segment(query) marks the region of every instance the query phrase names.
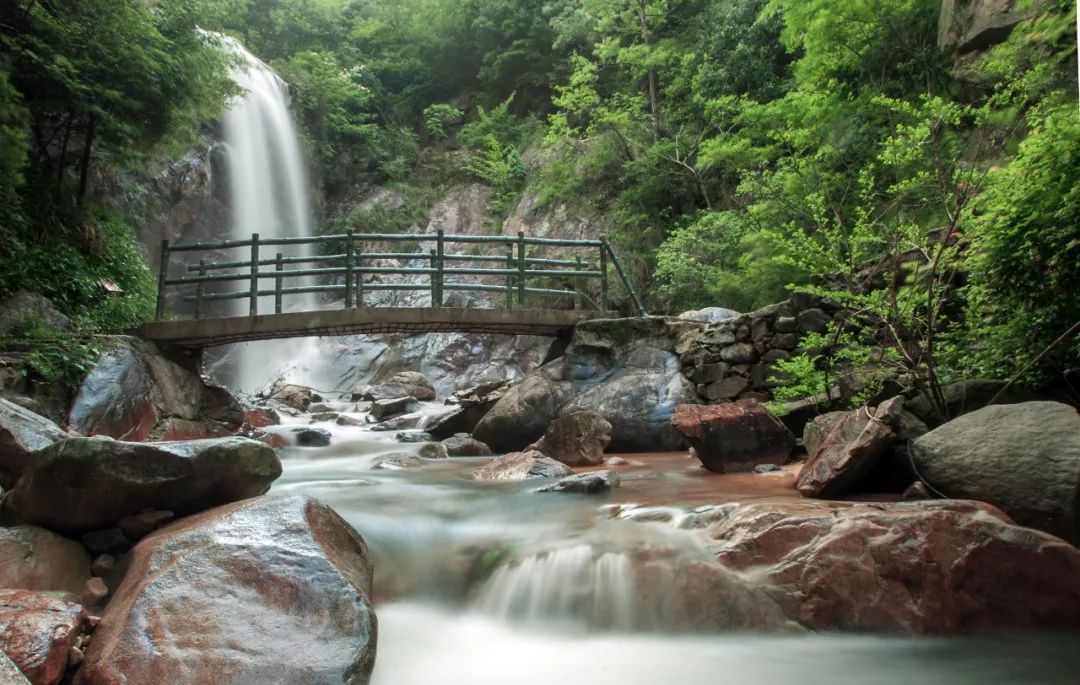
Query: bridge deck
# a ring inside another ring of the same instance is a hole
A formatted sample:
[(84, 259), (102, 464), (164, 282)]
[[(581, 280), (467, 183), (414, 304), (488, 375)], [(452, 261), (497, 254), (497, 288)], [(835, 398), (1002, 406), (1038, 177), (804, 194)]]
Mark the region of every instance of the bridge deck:
[(614, 312), (534, 309), (477, 309), (365, 307), (359, 308), (192, 320), (158, 321), (144, 324), (137, 333), (142, 338), (183, 348), (203, 348), (226, 344), (271, 339), (359, 334), (451, 332), (540, 335), (555, 335), (585, 320), (618, 316)]

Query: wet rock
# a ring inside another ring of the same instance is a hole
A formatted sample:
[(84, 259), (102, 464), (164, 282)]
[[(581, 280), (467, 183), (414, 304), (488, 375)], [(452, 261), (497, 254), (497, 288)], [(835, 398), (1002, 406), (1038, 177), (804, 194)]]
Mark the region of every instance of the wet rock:
[(376, 461), (372, 468), (374, 470), (401, 470), (424, 467), (427, 463), (424, 459), (415, 455), (403, 454), (391, 454)]
[(384, 432), (410, 430), (415, 429), (419, 426), (422, 416), (419, 414), (410, 414), (383, 421), (370, 427), (373, 432)]
[(7, 685), (30, 685), (30, 681), (26, 679), (26, 677), (4, 652), (0, 650), (0, 683)]
[(276, 410), (266, 407), (255, 407), (245, 409), (245, 416), (246, 424), (254, 428), (261, 428), (278, 425), (281, 423), (280, 415)]
[(577, 411), (560, 417), (549, 424), (544, 436), (533, 446), (539, 451), (546, 455), (571, 466), (600, 464), (604, 457), (604, 451), (612, 440), (612, 425), (598, 413), (593, 411)]
[(322, 428), (312, 428), (304, 427), (302, 428), (296, 428), (292, 430), (297, 445), (303, 447), (321, 447), (331, 445), (332, 435), (329, 430)]
[(346, 426), (363, 426), (368, 424), (363, 418), (344, 415), (339, 415), (336, 420), (337, 425)]
[(560, 369), (552, 364), (523, 379), (519, 384), (511, 387), (475, 427), (473, 434), (475, 438), (489, 445), (498, 453), (520, 448), (542, 437), (550, 422), (556, 417), (560, 407), (565, 401), (569, 392), (561, 381)]
[(618, 456), (613, 456), (604, 460), (605, 465), (612, 466), (620, 466), (627, 465), (630, 463), (625, 459)]
[(456, 435), (442, 441), (442, 444), (446, 449), (449, 456), (459, 457), (472, 456), (489, 456), (493, 454), (491, 448), (483, 442), (474, 439), (467, 435)]
[(679, 319), (690, 321), (708, 323), (717, 323), (739, 317), (740, 313), (733, 310), (720, 307), (708, 307), (698, 310), (687, 311), (678, 315)]
[(106, 527), (125, 517), (147, 509), (168, 510), (183, 515), (224, 503), (262, 494), (281, 473), (281, 464), (273, 450), (264, 444), (244, 438), (233, 438), (171, 443), (126, 443), (103, 438), (77, 438), (63, 441), (35, 454), (11, 496), (10, 505), (25, 521), (58, 530), (85, 532)]
[(754, 468), (755, 473), (764, 474), (773, 473), (782, 471), (781, 467), (774, 464), (757, 464)]
[(786, 427), (757, 400), (741, 400), (734, 403), (705, 406), (701, 405), (679, 405), (672, 421), (674, 427), (693, 445), (698, 458), (707, 469), (721, 473), (748, 471), (763, 463), (782, 465), (786, 463), (796, 442)]
[(101, 554), (122, 551), (130, 547), (130, 541), (119, 528), (108, 528), (87, 533), (82, 536), (82, 541), (85, 547), (93, 554)]
[(283, 384), (273, 386), (265, 399), (278, 402), (294, 410), (302, 412), (306, 412), (317, 396), (310, 387), (291, 384)]
[(0, 588), (17, 588), (45, 592), (64, 592), (78, 595), (90, 573), (90, 556), (80, 543), (35, 526), (16, 526), (12, 527), (0, 527)]
[(395, 435), (395, 439), (399, 442), (409, 444), (431, 442), (433, 441), (433, 436), (429, 433), (421, 431), (413, 431), (411, 432), (401, 432)]
[(118, 526), (126, 537), (132, 540), (139, 540), (155, 530), (173, 520), (176, 516), (170, 511), (146, 511), (119, 519)]
[(430, 401), (436, 399), (436, 393), (433, 385), (429, 379), (421, 373), (412, 371), (403, 371), (395, 374), (382, 383), (359, 390), (353, 394), (353, 400), (368, 400), (372, 401), (389, 400), (397, 400), (410, 398), (414, 401)]
[(797, 623), (814, 630), (951, 633), (998, 629), (1076, 629), (1080, 622), (1080, 551), (1058, 538), (1013, 524), (1003, 513), (984, 503), (949, 500), (890, 504), (805, 502), (740, 505), (727, 519), (709, 530), (710, 548), (720, 563), (735, 571), (752, 571), (758, 584)]
[(19, 335), (36, 326), (43, 326), (55, 330), (68, 330), (70, 323), (68, 317), (61, 313), (48, 298), (37, 293), (21, 289), (0, 299), (0, 336)]
[(375, 660), (376, 620), (370, 603), (372, 564), (362, 537), (328, 507), (310, 498), (276, 496), (233, 503), (177, 522), (143, 540), (133, 551), (130, 568), (102, 616), (75, 682), (81, 685), (109, 685), (125, 683), (220, 683), (226, 673), (229, 681), (240, 683), (367, 683)]
[(572, 475), (545, 486), (538, 488), (534, 492), (547, 493), (551, 492), (585, 494), (596, 494), (609, 492), (620, 484), (620, 476), (615, 471), (605, 470)]
[(419, 456), (430, 459), (435, 458), (446, 458), (448, 455), (448, 451), (445, 445), (433, 442), (429, 442), (421, 445), (418, 452)]
[(550, 458), (535, 450), (530, 450), (523, 452), (511, 453), (497, 458), (473, 472), (473, 479), (487, 481), (517, 481), (532, 478), (558, 478), (571, 475), (571, 469), (563, 463)]
[(99, 359), (84, 379), (71, 406), (66, 427), (70, 431), (88, 436), (106, 436), (129, 441), (161, 439), (169, 434), (185, 438), (201, 438), (238, 430), (245, 419), (244, 408), (223, 388), (207, 385), (198, 373), (166, 358), (153, 344), (132, 338), (117, 337), (109, 341), (110, 347)]
[(322, 412), (311, 414), (311, 423), (320, 422), (336, 421), (340, 415), (335, 412)]
[(86, 614), (81, 606), (24, 590), (0, 589), (0, 652), (4, 652), (34, 685), (54, 685), (60, 682), (66, 671), (70, 653), (86, 624)]
[(1030, 402), (1010, 405), (995, 405), (964, 415), (937, 428), (912, 443), (912, 456), (922, 479), (948, 496), (976, 498), (999, 507), (1021, 524), (1041, 529), (1075, 542), (1080, 540), (1080, 415), (1070, 406), (1054, 402)]
[(98, 607), (109, 596), (109, 589), (104, 580), (100, 577), (92, 577), (85, 583), (81, 601), (82, 605), (86, 607)]
[(377, 400), (371, 403), (370, 414), (377, 420), (383, 420), (413, 411), (417, 408), (416, 403), (416, 398), (409, 396), (400, 398)]
[(72, 436), (51, 421), (5, 399), (0, 399), (0, 488), (11, 489), (20, 476), (31, 453), (49, 446), (58, 441)]

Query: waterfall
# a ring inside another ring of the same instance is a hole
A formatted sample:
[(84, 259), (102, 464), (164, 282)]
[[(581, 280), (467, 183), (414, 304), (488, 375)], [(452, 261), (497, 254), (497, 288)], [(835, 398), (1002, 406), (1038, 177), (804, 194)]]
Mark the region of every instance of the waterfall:
[[(218, 36), (224, 48), (238, 58), (231, 75), (243, 92), (231, 102), (223, 120), (224, 137), (233, 221), (231, 235), (236, 240), (247, 239), (257, 232), (261, 240), (312, 235), (309, 184), (298, 135), (292, 119), (288, 85), (263, 62), (253, 55), (239, 42), (229, 36)], [(259, 342), (234, 346), (228, 354), (236, 360), (234, 388), (251, 394), (263, 388), (270, 379), (284, 369), (286, 378), (299, 371), (315, 356), (315, 343), (309, 339)], [(272, 259), (278, 251), (288, 256), (309, 256), (309, 246), (273, 247), (260, 250), (260, 259)], [(318, 307), (314, 294), (285, 297), (286, 309), (312, 310)], [(274, 297), (264, 297), (259, 300), (259, 314), (271, 314), (274, 310)], [(248, 300), (234, 300), (232, 315), (247, 315)], [(297, 279), (285, 283), (286, 288), (306, 283)], [(265, 288), (269, 283), (264, 280), (259, 284)]]

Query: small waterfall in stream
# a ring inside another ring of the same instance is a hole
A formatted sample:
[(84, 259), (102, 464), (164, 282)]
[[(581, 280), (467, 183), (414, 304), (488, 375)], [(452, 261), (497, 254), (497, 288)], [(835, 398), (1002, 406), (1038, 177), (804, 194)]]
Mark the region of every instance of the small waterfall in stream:
[[(297, 132), (292, 119), (288, 85), (264, 63), (233, 38), (220, 35), (224, 48), (239, 58), (231, 77), (244, 91), (231, 104), (223, 119), (231, 206), (233, 212), (232, 239), (243, 240), (258, 232), (262, 240), (312, 235), (312, 226), (308, 177)], [(236, 346), (229, 353), (236, 361), (233, 388), (252, 394), (264, 387), (273, 375), (285, 370), (285, 380), (296, 381), (289, 374), (300, 372), (316, 355), (316, 346), (310, 339), (250, 343)], [(273, 259), (278, 251), (289, 257), (310, 256), (308, 246), (266, 246), (260, 252), (260, 259)], [(319, 308), (314, 294), (299, 294), (285, 297), (286, 309), (301, 311)], [(274, 297), (262, 297), (259, 303), (259, 314), (274, 313)], [(247, 315), (248, 300), (234, 300), (232, 315)], [(286, 288), (310, 284), (309, 279), (285, 281)], [(262, 280), (260, 286), (265, 288), (269, 282)]]

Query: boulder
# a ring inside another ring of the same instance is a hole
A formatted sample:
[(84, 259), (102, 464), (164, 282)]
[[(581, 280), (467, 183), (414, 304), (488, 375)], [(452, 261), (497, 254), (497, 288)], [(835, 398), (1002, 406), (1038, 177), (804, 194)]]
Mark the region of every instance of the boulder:
[(1054, 402), (1030, 402), (1013, 405), (993, 405), (954, 419), (912, 442), (912, 456), (920, 476), (935, 489), (949, 496), (982, 500), (999, 507), (1021, 524), (1044, 530), (1074, 542), (1080, 542), (1080, 415), (1070, 406)]
[(9, 657), (2, 651), (0, 651), (0, 683), (7, 685), (31, 685), (30, 682)]
[(534, 450), (529, 450), (524, 452), (511, 453), (497, 458), (473, 472), (473, 479), (484, 481), (518, 481), (533, 478), (558, 478), (571, 475), (572, 471), (569, 467)]
[(300, 427), (292, 430), (297, 445), (303, 447), (320, 447), (327, 446), (331, 444), (332, 435), (329, 430), (321, 428)]
[(273, 385), (266, 397), (266, 399), (278, 402), (297, 411), (306, 412), (317, 396), (310, 387), (302, 386), (291, 384)]
[(424, 467), (427, 463), (424, 459), (415, 455), (401, 453), (399, 454), (392, 454), (382, 458), (375, 462), (371, 468), (374, 470), (403, 470)]
[(0, 300), (0, 336), (18, 336), (34, 326), (44, 326), (54, 330), (67, 330), (70, 326), (70, 320), (56, 308), (49, 299), (37, 293), (20, 289)]
[(82, 685), (108, 685), (126, 683), (366, 683), (374, 666), (377, 628), (371, 601), (372, 562), (361, 536), (327, 505), (303, 496), (261, 497), (224, 506), (179, 521), (147, 537), (133, 549), (129, 569), (102, 616), (75, 682)]
[(433, 385), (429, 379), (421, 373), (412, 371), (403, 371), (395, 374), (380, 384), (363, 388), (353, 394), (353, 400), (393, 400), (407, 398), (422, 401), (436, 400), (436, 392)]
[(733, 310), (720, 307), (708, 307), (698, 310), (693, 310), (684, 312), (678, 315), (679, 319), (696, 322), (709, 323), (718, 323), (739, 317), (740, 313)]
[(76, 438), (63, 441), (34, 454), (22, 477), (11, 494), (10, 504), (25, 521), (61, 531), (84, 532), (109, 527), (124, 517), (148, 509), (167, 510), (183, 515), (221, 504), (262, 494), (281, 473), (281, 465), (273, 449), (260, 442), (240, 437), (169, 443), (126, 443), (103, 438)]
[(435, 438), (444, 439), (460, 433), (471, 434), (477, 425), (504, 394), (508, 385), (506, 381), (492, 381), (456, 393), (446, 401), (452, 408), (427, 420), (427, 429)]
[(382, 399), (373, 401), (369, 412), (371, 416), (380, 421), (407, 413), (416, 407), (416, 398), (409, 396), (390, 399)]
[(592, 411), (577, 411), (560, 417), (549, 424), (548, 428), (544, 435), (534, 446), (540, 452), (570, 466), (587, 465), (596, 465), (602, 463), (605, 449), (611, 441), (613, 427), (599, 413)]
[(65, 592), (78, 596), (90, 574), (91, 559), (83, 545), (79, 543), (42, 528), (26, 525), (4, 528), (0, 526), (0, 588), (15, 588), (43, 592)]
[[(954, 418), (980, 409), (990, 404), (992, 400), (995, 405), (1006, 405), (1045, 399), (1025, 388), (1008, 385), (1006, 381), (975, 379), (970, 379), (946, 385), (941, 390), (945, 416)], [(932, 403), (924, 395), (919, 395), (905, 403), (905, 408), (926, 423), (936, 426), (942, 423), (942, 418)]]
[(13, 487), (21, 474), (31, 453), (49, 446), (58, 441), (73, 437), (53, 422), (16, 404), (0, 398), (0, 488), (9, 489)]
[(86, 626), (87, 615), (81, 606), (26, 590), (0, 589), (0, 648), (34, 685), (56, 685), (64, 676), (68, 666), (69, 656)]
[(167, 358), (151, 343), (128, 337), (117, 337), (110, 340), (108, 350), (102, 354), (84, 379), (70, 408), (66, 429), (87, 436), (105, 436), (128, 441), (159, 440), (178, 425), (166, 421), (178, 419), (189, 423), (181, 424), (184, 438), (210, 437), (238, 430), (246, 419), (242, 406), (223, 388), (207, 385), (198, 373)]
[(467, 435), (456, 435), (441, 441), (441, 443), (446, 449), (448, 456), (456, 457), (477, 456), (489, 456), (493, 454), (491, 448), (484, 443), (474, 439)]
[(816, 452), (829, 433), (845, 418), (849, 415), (849, 412), (841, 411), (835, 411), (815, 416), (805, 424), (802, 435), (804, 447), (808, 455)]
[(435, 459), (446, 458), (449, 456), (447, 447), (440, 443), (428, 442), (420, 445), (418, 452), (418, 456), (429, 459)]
[(1040, 6), (1046, 6), (1044, 0), (1033, 2), (1021, 0), (943, 0), (938, 29), (938, 44), (943, 51), (961, 54), (988, 48), (1005, 40), (1015, 25), (1035, 15)]
[(540, 493), (556, 492), (561, 493), (596, 494), (609, 492), (620, 484), (620, 477), (615, 471), (605, 470), (577, 474), (563, 478), (555, 482), (534, 490)]
[(875, 410), (865, 407), (846, 413), (823, 438), (815, 451), (810, 454), (798, 478), (797, 486), (801, 494), (808, 497), (836, 497), (852, 492), (892, 448), (896, 434), (885, 418), (887, 411), (884, 407)]
[(940, 634), (1005, 629), (1059, 630), (1080, 628), (1080, 551), (1063, 541), (1039, 531), (1019, 527), (992, 506), (977, 502), (947, 500), (889, 504), (804, 502), (740, 505), (723, 521), (709, 529), (710, 550), (721, 564), (734, 571), (752, 573), (756, 582), (794, 621), (811, 630), (895, 632)]
[(677, 404), (699, 402), (694, 386), (683, 376), (677, 351), (680, 337), (689, 331), (701, 328), (701, 324), (657, 317), (643, 318), (586, 321), (575, 327), (572, 341), (563, 357), (547, 364), (510, 388), (476, 426), (473, 435), (499, 452), (521, 449), (542, 437), (550, 422), (563, 415), (582, 410), (596, 411), (613, 426), (611, 449), (623, 451), (661, 451), (678, 449), (684, 445), (683, 439), (670, 425)]
[(750, 399), (731, 403), (706, 406), (700, 405), (679, 405), (671, 423), (692, 445), (705, 468), (720, 473), (751, 471), (756, 465), (765, 463), (780, 465), (786, 464), (796, 442), (787, 428), (758, 401)]

